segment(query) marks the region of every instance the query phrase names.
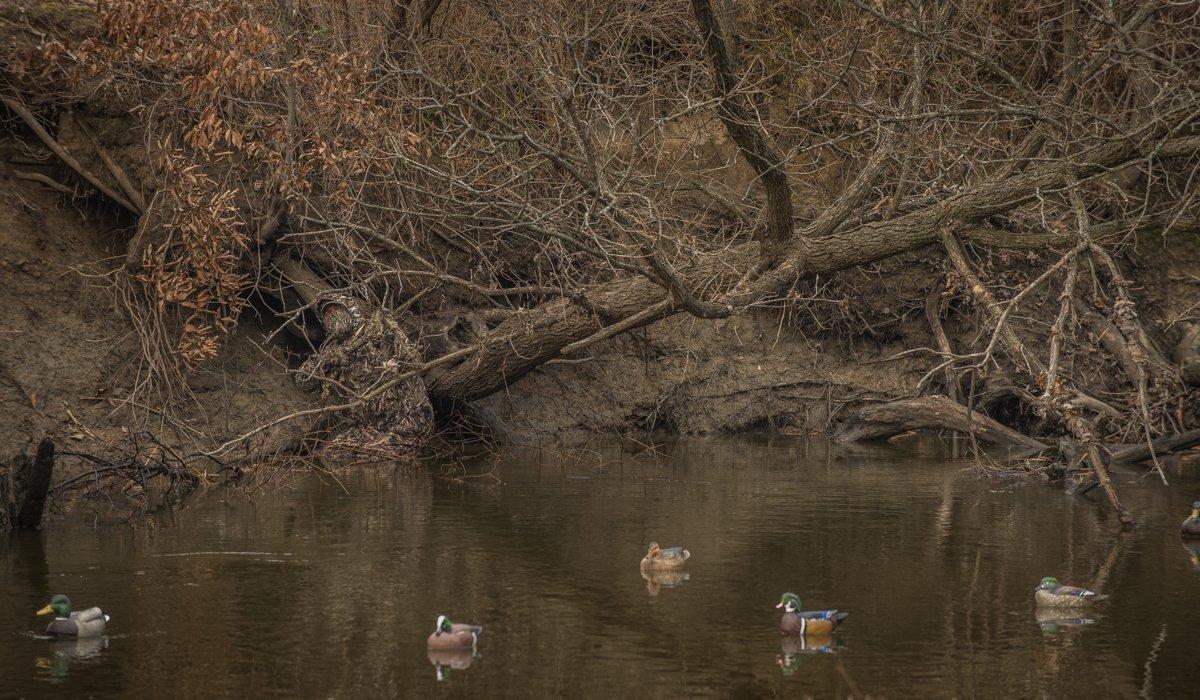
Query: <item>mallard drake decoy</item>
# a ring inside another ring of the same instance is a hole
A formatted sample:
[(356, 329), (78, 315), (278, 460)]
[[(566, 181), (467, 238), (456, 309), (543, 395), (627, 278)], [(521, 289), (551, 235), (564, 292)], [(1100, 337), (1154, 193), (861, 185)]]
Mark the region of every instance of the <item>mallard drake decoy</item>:
[(648, 551), (641, 561), (640, 567), (642, 571), (666, 570), (679, 569), (690, 557), (690, 552), (683, 547), (661, 548), (657, 542), (651, 542)]
[(429, 636), (427, 640), (428, 648), (432, 650), (470, 650), (475, 648), (479, 636), (483, 630), (482, 626), (459, 623), (453, 623), (444, 615), (439, 615), (435, 629)]
[(1188, 539), (1200, 539), (1200, 501), (1197, 501), (1192, 504), (1192, 510), (1190, 516), (1184, 520), (1181, 526), (1181, 537)]
[(1102, 595), (1086, 589), (1062, 585), (1055, 577), (1045, 577), (1035, 589), (1035, 600), (1039, 606), (1081, 608), (1109, 599), (1107, 595)]
[(48, 605), (37, 611), (37, 615), (44, 615), (53, 614), (56, 618), (51, 621), (46, 630), (48, 634), (61, 636), (94, 637), (102, 635), (105, 630), (106, 624), (110, 617), (104, 614), (98, 606), (81, 611), (71, 612), (71, 600), (66, 595), (58, 594), (53, 597)]
[(781, 634), (787, 636), (820, 636), (829, 635), (850, 613), (842, 611), (832, 610), (800, 611), (801, 603), (799, 597), (792, 593), (784, 593), (776, 607), (785, 609), (780, 624)]

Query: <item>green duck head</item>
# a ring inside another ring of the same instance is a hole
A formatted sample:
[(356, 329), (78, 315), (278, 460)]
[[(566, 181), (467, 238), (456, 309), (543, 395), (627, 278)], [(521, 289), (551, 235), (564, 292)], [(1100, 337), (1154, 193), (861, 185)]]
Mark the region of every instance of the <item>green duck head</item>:
[(1057, 579), (1053, 577), (1044, 577), (1041, 581), (1039, 585), (1035, 590), (1052, 590), (1059, 587), (1061, 585)]
[(797, 595), (789, 592), (783, 594), (779, 603), (775, 606), (777, 609), (782, 608), (787, 612), (790, 613), (798, 611), (801, 607), (801, 602)]
[(54, 614), (56, 618), (69, 618), (71, 610), (71, 603), (68, 597), (62, 594), (58, 594), (53, 597), (48, 605), (37, 611), (36, 615), (43, 615)]
[(450, 633), (452, 630), (452, 622), (444, 615), (439, 615), (436, 622), (435, 635), (439, 636), (444, 633)]

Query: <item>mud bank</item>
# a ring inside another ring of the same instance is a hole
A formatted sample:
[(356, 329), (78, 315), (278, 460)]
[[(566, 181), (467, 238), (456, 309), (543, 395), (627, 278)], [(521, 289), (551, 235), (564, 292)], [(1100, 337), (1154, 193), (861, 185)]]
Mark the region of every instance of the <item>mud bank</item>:
[[(196, 370), (189, 380), (190, 393), (168, 406), (156, 405), (139, 382), (144, 377), (137, 337), (128, 315), (118, 308), (110, 275), (121, 263), (126, 231), (107, 213), (85, 199), (73, 200), (41, 184), (13, 177), (12, 159), (22, 148), (9, 141), (0, 166), (0, 347), (0, 454), (7, 457), (25, 451), (31, 455), (41, 438), (51, 438), (60, 450), (54, 477), (58, 483), (92, 466), (72, 453), (85, 453), (109, 458), (129, 452), (138, 432), (148, 432), (168, 448), (184, 454), (210, 448), (215, 440), (242, 432), (279, 414), (312, 405), (313, 399), (288, 378), (286, 352), (263, 341), (267, 332), (260, 319), (248, 314), (219, 361)], [(298, 446), (302, 427), (285, 424), (260, 436), (246, 449), (263, 454)], [(58, 168), (20, 165), (20, 172), (34, 171), (61, 178)]]

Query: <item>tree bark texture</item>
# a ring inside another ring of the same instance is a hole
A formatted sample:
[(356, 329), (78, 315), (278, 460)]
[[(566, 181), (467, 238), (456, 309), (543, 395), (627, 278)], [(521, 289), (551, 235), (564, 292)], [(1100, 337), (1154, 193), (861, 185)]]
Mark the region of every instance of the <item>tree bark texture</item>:
[(986, 443), (1016, 445), (1038, 450), (1046, 448), (1044, 444), (1003, 425), (983, 414), (956, 403), (947, 397), (930, 395), (922, 398), (893, 401), (860, 409), (843, 422), (834, 435), (841, 441), (859, 441), (885, 439), (907, 432), (925, 429), (948, 430), (971, 435)]

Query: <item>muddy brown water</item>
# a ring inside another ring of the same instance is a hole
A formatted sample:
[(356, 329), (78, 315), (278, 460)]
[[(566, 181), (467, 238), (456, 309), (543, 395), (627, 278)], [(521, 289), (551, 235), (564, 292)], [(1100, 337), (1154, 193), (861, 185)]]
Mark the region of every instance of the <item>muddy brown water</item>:
[[(209, 495), (174, 515), (132, 525), (100, 527), (61, 521), (41, 533), (0, 540), (0, 695), (9, 696), (422, 696), (436, 695), (637, 697), (690, 695), (959, 697), (1112, 696), (1192, 697), (1200, 683), (1200, 555), (1181, 544), (1176, 527), (1200, 489), (1196, 469), (1175, 465), (1170, 488), (1122, 471), (1116, 476), (1142, 527), (1124, 538), (1100, 503), (1039, 484), (981, 479), (951, 445), (933, 440), (870, 448), (827, 445), (782, 438), (685, 440), (661, 443), (654, 454), (628, 444), (599, 443), (582, 452), (523, 450), (466, 465), (469, 474), (494, 474), (458, 483), (441, 478), (442, 464), (415, 473), (373, 469), (335, 480), (316, 475), (251, 499), (238, 491)], [(52, 641), (38, 636), (46, 621), (32, 614), (55, 592), (68, 593), (79, 606), (100, 605), (113, 617), (107, 638), (90, 642)], [(838, 607), (852, 613), (837, 638), (806, 646), (781, 644), (775, 604), (784, 590), (799, 593), (806, 607)], [(1084, 621), (1038, 622), (1032, 588), (1046, 575), (1101, 588), (1114, 600)], [(424, 642), (438, 614), (486, 626), (477, 654), (430, 658)], [(685, 544), (693, 554), (683, 578), (647, 582), (637, 569), (645, 544)]]

